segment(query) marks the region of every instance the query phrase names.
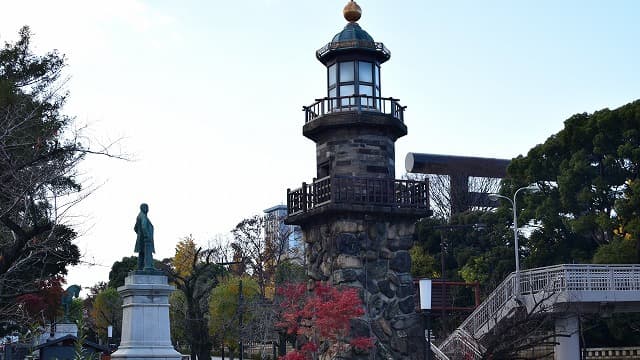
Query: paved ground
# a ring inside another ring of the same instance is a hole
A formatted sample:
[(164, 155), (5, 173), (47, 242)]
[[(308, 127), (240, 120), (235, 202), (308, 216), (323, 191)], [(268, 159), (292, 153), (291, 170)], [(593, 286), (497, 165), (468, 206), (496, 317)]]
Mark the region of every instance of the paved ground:
[[(238, 360), (238, 357), (237, 356), (232, 359), (225, 355), (225, 360)], [(212, 355), (211, 360), (222, 360), (222, 358), (220, 357), (213, 356)], [(248, 360), (247, 356), (246, 358), (245, 356), (245, 360)]]

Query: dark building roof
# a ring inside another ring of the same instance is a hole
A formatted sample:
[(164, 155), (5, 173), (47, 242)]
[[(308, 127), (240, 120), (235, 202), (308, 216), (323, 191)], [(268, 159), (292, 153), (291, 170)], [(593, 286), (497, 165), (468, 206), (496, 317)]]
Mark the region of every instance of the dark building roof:
[[(73, 335), (69, 334), (62, 337), (51, 340), (47, 340), (46, 342), (35, 347), (35, 350), (38, 350), (42, 348), (53, 346), (58, 346), (58, 344), (65, 346), (70, 344), (72, 346), (78, 338)], [(83, 347), (87, 347), (92, 348), (98, 351), (104, 352), (108, 352), (108, 347), (101, 345), (95, 343), (87, 340), (83, 341)]]
[(342, 31), (336, 34), (333, 38), (331, 42), (337, 42), (357, 40), (365, 41), (374, 42), (373, 38), (355, 22), (351, 22), (353, 23), (348, 23)]
[(387, 61), (391, 55), (388, 49), (381, 43), (375, 42), (372, 36), (367, 33), (357, 22), (360, 18), (362, 12), (359, 6), (351, 0), (345, 7), (343, 11), (345, 18), (348, 22), (344, 29), (335, 35), (330, 42), (316, 52), (316, 58), (326, 65), (340, 55), (354, 55), (359, 56), (372, 57), (381, 63)]

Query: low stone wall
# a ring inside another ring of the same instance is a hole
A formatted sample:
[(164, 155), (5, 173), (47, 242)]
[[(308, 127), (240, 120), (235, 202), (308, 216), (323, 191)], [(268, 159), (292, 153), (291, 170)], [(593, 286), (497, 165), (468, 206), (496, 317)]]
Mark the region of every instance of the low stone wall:
[(618, 347), (612, 348), (588, 348), (584, 349), (585, 355), (585, 360), (600, 359), (617, 360), (640, 359), (640, 347)]

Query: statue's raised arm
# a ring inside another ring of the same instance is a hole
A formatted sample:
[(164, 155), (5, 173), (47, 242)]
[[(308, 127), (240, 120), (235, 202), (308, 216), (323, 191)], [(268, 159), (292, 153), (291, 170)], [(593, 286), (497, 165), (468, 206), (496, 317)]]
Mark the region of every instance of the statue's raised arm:
[(153, 226), (147, 215), (149, 209), (148, 204), (144, 203), (140, 205), (140, 211), (136, 219), (134, 230), (137, 235), (135, 247), (134, 251), (138, 253), (138, 270), (151, 271), (151, 272), (155, 271), (153, 264), (153, 253), (155, 252), (154, 243), (154, 231)]

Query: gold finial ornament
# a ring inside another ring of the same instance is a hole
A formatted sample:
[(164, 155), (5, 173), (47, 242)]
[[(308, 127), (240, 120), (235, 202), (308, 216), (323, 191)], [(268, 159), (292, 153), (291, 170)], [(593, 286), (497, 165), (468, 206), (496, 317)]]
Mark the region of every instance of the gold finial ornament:
[(362, 9), (360, 7), (355, 1), (351, 0), (345, 6), (343, 10), (343, 14), (346, 20), (350, 22), (354, 22), (358, 21), (361, 17), (362, 13)]

